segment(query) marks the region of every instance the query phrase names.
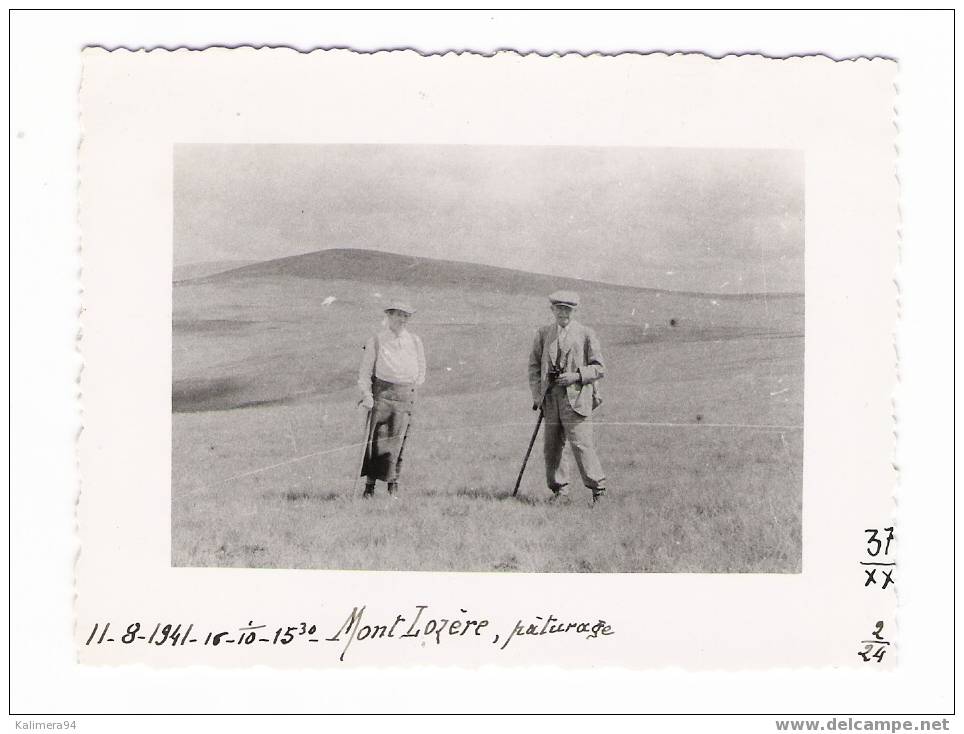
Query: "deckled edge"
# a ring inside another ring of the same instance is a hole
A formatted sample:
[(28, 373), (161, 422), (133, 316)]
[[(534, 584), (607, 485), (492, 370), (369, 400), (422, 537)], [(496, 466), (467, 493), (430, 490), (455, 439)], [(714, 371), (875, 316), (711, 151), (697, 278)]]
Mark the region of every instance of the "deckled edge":
[(549, 51), (532, 50), (524, 51), (502, 47), (487, 51), (468, 49), (447, 49), (435, 51), (424, 51), (414, 47), (406, 46), (379, 48), (355, 48), (348, 46), (322, 46), (305, 48), (284, 44), (263, 44), (243, 43), (234, 45), (229, 44), (201, 46), (180, 45), (174, 46), (135, 46), (90, 44), (83, 47), (82, 54), (91, 52), (144, 54), (159, 53), (196, 53), (226, 51), (263, 51), (288, 52), (306, 56), (317, 54), (349, 54), (363, 56), (372, 56), (399, 54), (412, 54), (425, 58), (466, 57), (491, 58), (502, 56), (514, 56), (520, 58), (535, 57), (541, 59), (589, 58), (647, 57), (654, 56), (667, 58), (684, 57), (698, 57), (714, 61), (740, 59), (755, 59), (777, 62), (818, 59), (831, 63), (856, 62), (897, 62), (897, 58), (882, 54), (857, 55), (837, 57), (821, 52), (803, 52), (781, 56), (772, 56), (758, 50), (736, 52), (714, 55), (701, 51), (689, 49), (667, 50), (663, 49), (603, 51), (584, 52), (573, 49)]
[(74, 448), (74, 462), (76, 477), (73, 495), (73, 525), (74, 535), (72, 573), (72, 613), (71, 636), (75, 663), (81, 663), (81, 647), (77, 644), (80, 615), (80, 595), (79, 574), (81, 555), (83, 551), (80, 512), (83, 495), (83, 478), (82, 445), (84, 441), (85, 416), (84, 411), (84, 381), (85, 363), (83, 346), (84, 332), (84, 246), (82, 221), (83, 199), (82, 157), (84, 142), (83, 98), (87, 69), (85, 53), (81, 53), (80, 73), (75, 96), (77, 106), (76, 115), (77, 125), (75, 151), (75, 205), (74, 209), (77, 292), (78, 302), (74, 338), (74, 350), (78, 362), (75, 381), (74, 412), (79, 424), (75, 435)]

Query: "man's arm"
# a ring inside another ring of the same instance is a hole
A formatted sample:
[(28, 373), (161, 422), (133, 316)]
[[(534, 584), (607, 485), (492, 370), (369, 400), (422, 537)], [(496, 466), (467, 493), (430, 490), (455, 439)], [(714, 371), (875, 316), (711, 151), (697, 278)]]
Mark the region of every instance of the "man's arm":
[(597, 336), (593, 330), (587, 327), (587, 332), (585, 350), (585, 355), (587, 364), (579, 367), (580, 382), (583, 384), (588, 384), (604, 377), (605, 371), (600, 344)]
[(358, 378), (357, 384), (363, 396), (362, 401), (367, 407), (372, 407), (373, 403), (372, 388), (372, 376), (376, 358), (375, 340), (373, 336), (367, 342), (364, 348), (361, 363), (359, 367)]
[(528, 377), (533, 403), (536, 407), (542, 397), (541, 392), (541, 374), (543, 346), (541, 329), (536, 331), (529, 357), (528, 370)]
[(417, 355), (418, 373), (416, 381), (416, 385), (420, 386), (424, 383), (426, 375), (426, 363), (422, 341), (418, 336), (413, 334)]

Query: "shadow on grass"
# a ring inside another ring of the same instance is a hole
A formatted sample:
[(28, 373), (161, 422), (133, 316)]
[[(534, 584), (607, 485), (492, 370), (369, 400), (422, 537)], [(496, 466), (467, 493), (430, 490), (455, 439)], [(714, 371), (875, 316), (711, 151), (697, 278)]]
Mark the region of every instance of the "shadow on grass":
[(463, 498), (502, 502), (507, 501), (516, 501), (524, 504), (531, 505), (542, 504), (542, 500), (525, 495), (520, 494), (515, 496), (509, 490), (491, 490), (472, 488), (463, 488), (456, 491), (456, 496)]
[(498, 571), (515, 571), (519, 570), (519, 561), (515, 555), (509, 555), (493, 565), (493, 570)]
[(328, 502), (338, 499), (342, 496), (335, 492), (322, 492), (314, 493), (302, 490), (290, 490), (285, 492), (282, 496), (284, 500), (292, 502), (307, 501), (313, 501)]
[[(518, 494), (514, 498), (510, 490), (497, 490), (474, 488), (460, 488), (454, 493), (455, 498), (491, 502), (517, 502), (524, 505), (535, 506), (548, 503), (548, 498)], [(293, 503), (304, 502), (329, 502), (337, 500), (353, 501), (355, 499), (361, 500), (360, 495), (354, 497), (348, 493), (340, 493), (332, 491), (320, 492), (313, 492), (305, 490), (288, 490), (281, 493), (281, 497), (284, 501)], [(411, 499), (424, 498), (436, 498), (453, 497), (449, 492), (440, 492), (434, 488), (420, 492), (415, 492), (407, 496)], [(467, 509), (463, 511), (455, 509), (447, 511), (442, 514), (466, 514)], [(265, 498), (270, 498), (277, 495), (265, 494)]]

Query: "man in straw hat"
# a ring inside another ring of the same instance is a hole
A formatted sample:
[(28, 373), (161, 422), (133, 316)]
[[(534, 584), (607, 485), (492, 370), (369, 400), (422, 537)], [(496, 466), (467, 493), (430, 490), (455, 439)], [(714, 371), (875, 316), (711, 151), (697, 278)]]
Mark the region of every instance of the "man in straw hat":
[(534, 339), (529, 361), (528, 374), (533, 401), (533, 410), (543, 409), (545, 420), (544, 447), (547, 484), (555, 499), (567, 494), (569, 474), (564, 448), (570, 445), (584, 485), (592, 492), (592, 504), (596, 504), (604, 496), (606, 483), (605, 476), (594, 446), (591, 414), (601, 403), (597, 382), (605, 375), (599, 341), (594, 331), (571, 318), (579, 305), (579, 295), (571, 291), (558, 291), (548, 296), (555, 323), (539, 328)]
[(412, 419), (417, 387), (424, 383), (426, 370), (423, 346), (418, 336), (407, 330), (407, 323), (415, 311), (406, 301), (394, 300), (385, 308), (386, 318), (383, 329), (367, 342), (359, 370), (358, 386), (362, 393), (362, 405), (370, 411), (368, 442), (360, 474), (367, 477), (363, 497), (373, 497), (377, 479), (388, 483), (388, 496), (397, 497), (399, 475), (402, 463), (402, 454)]

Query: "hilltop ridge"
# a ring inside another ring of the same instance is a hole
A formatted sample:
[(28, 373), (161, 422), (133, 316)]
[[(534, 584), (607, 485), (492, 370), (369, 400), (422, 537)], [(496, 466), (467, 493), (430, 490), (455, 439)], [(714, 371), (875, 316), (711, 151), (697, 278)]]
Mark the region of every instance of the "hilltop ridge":
[(561, 289), (602, 289), (627, 293), (659, 293), (720, 299), (738, 299), (800, 297), (797, 293), (738, 294), (702, 293), (623, 285), (536, 273), (482, 264), (406, 255), (367, 249), (333, 248), (249, 264), (191, 280), (208, 283), (267, 276), (283, 276), (313, 279), (370, 282), (385, 281), (408, 288), (428, 286), (487, 290), (509, 295), (538, 293)]

